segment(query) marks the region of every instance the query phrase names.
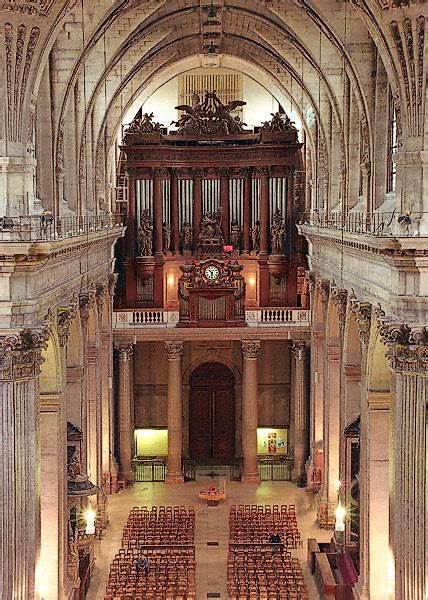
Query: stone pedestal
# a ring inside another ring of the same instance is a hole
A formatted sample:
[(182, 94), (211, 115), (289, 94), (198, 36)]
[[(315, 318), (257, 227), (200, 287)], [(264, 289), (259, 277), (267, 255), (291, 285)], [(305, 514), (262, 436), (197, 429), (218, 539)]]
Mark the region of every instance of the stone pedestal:
[(119, 368), (119, 399), (118, 403), (119, 425), (119, 451), (120, 475), (126, 482), (133, 482), (134, 476), (132, 467), (133, 449), (134, 420), (132, 395), (133, 397), (132, 380), (132, 366), (133, 344), (130, 342), (117, 345)]
[(165, 342), (165, 349), (168, 362), (168, 394), (167, 403), (168, 425), (168, 470), (166, 483), (184, 483), (184, 478), (182, 468), (182, 439), (183, 435), (182, 380), (181, 365), (183, 346), (183, 342)]
[(243, 471), (241, 481), (247, 483), (260, 483), (260, 476), (258, 471), (257, 450), (258, 403), (258, 391), (257, 360), (260, 349), (261, 340), (242, 340), (243, 366), (242, 395), (242, 438), (243, 460)]

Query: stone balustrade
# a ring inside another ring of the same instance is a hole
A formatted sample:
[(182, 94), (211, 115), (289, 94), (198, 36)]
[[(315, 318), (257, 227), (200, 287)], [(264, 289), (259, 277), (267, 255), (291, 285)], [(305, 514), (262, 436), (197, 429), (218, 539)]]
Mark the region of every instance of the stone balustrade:
[[(272, 307), (246, 311), (246, 322), (249, 327), (296, 326), (301, 326), (308, 327), (310, 323), (310, 310), (295, 308)], [(179, 315), (178, 311), (170, 311), (162, 309), (133, 309), (135, 310), (114, 311), (114, 325), (115, 329), (125, 329), (131, 327), (141, 327), (148, 328), (152, 327), (161, 328), (168, 328), (177, 326)]]

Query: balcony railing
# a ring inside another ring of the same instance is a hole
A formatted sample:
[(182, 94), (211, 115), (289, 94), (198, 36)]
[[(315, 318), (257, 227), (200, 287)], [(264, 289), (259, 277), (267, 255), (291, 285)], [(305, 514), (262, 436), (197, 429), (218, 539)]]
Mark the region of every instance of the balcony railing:
[[(139, 328), (162, 328), (175, 327), (179, 320), (179, 315), (178, 311), (169, 311), (162, 309), (133, 309), (135, 310), (114, 311), (114, 324), (116, 329)], [(310, 310), (297, 308), (286, 308), (274, 307), (245, 311), (245, 319), (248, 327), (297, 326), (309, 327), (310, 323)]]
[(121, 226), (116, 221), (114, 216), (107, 215), (103, 216), (81, 217), (72, 216), (70, 217), (62, 217), (44, 216), (35, 216), (4, 217), (0, 218), (0, 242), (37, 242), (56, 241), (78, 236), (90, 235), (94, 233), (112, 229)]
[(357, 234), (364, 234), (373, 236), (396, 237), (416, 237), (427, 234), (421, 225), (425, 222), (425, 228), (427, 227), (428, 213), (401, 213), (397, 211), (385, 212), (375, 212), (370, 214), (363, 212), (350, 212), (346, 214), (339, 212), (326, 212), (318, 210), (303, 212), (300, 218), (300, 224)]

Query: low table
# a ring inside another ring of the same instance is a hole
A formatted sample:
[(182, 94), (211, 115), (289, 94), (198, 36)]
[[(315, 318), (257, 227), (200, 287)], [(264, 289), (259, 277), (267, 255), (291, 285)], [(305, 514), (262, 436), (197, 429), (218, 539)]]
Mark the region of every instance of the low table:
[(199, 499), (207, 501), (207, 506), (217, 506), (220, 500), (224, 500), (226, 497), (226, 492), (219, 490), (216, 492), (210, 492), (207, 490), (203, 490), (198, 493)]

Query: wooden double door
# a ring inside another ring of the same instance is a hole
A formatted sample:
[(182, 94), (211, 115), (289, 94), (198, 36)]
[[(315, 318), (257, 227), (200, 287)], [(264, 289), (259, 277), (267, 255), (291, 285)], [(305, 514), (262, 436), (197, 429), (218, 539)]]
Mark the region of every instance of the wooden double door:
[(216, 362), (211, 362), (200, 365), (193, 373), (190, 380), (189, 417), (189, 443), (190, 457), (198, 462), (202, 462), (207, 459), (215, 459), (226, 460), (235, 458), (235, 384), (233, 374), (226, 366)]

